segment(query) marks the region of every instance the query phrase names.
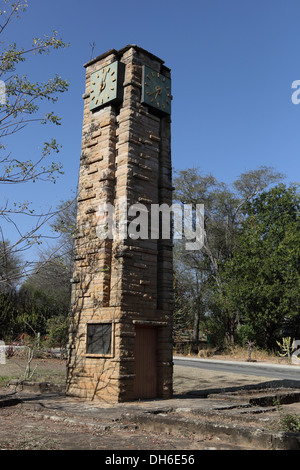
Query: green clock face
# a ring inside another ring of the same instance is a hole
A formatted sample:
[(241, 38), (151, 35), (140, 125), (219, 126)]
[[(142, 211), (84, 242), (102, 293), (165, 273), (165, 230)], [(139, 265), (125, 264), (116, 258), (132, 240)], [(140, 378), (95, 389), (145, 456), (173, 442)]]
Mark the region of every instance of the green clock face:
[(121, 100), (121, 88), (120, 83), (121, 79), (120, 75), (123, 67), (122, 66), (124, 65), (116, 61), (111, 64), (102, 68), (91, 75), (90, 107), (90, 111), (101, 107), (109, 103), (119, 101)]
[(143, 66), (143, 75), (142, 98), (142, 103), (143, 103), (162, 113), (167, 114), (171, 114), (171, 102), (172, 98), (171, 91), (171, 80), (167, 77), (157, 72), (146, 66)]

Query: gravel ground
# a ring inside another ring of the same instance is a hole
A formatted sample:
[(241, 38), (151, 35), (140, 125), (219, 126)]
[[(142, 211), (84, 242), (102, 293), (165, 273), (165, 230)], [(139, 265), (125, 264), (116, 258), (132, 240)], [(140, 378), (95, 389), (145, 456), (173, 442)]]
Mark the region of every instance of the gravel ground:
[[(167, 415), (167, 408), (173, 407), (184, 416), (189, 406), (210, 406), (210, 400), (190, 398), (194, 394), (204, 390), (210, 392), (232, 388), (239, 390), (245, 386), (267, 384), (271, 379), (261, 377), (237, 375), (212, 371), (207, 371), (181, 366), (174, 366), (174, 400), (141, 402), (135, 404), (103, 405), (66, 398), (55, 395), (41, 396), (32, 394), (24, 397), (22, 402), (14, 406), (0, 408), (0, 449), (5, 450), (123, 450), (131, 451), (140, 450), (196, 451), (201, 450), (247, 450), (248, 446), (239, 446), (229, 440), (226, 442), (209, 432), (196, 433), (187, 431), (166, 431), (162, 432), (141, 426), (137, 426), (129, 415), (135, 412), (144, 412), (143, 407), (152, 412)], [(63, 383), (65, 376), (65, 362), (58, 360), (39, 360), (33, 366), (37, 365), (35, 380)], [(22, 375), (26, 361), (14, 358), (7, 361), (7, 365), (0, 365), (0, 378), (16, 378)], [(0, 388), (0, 396), (10, 395), (13, 391), (4, 387)]]

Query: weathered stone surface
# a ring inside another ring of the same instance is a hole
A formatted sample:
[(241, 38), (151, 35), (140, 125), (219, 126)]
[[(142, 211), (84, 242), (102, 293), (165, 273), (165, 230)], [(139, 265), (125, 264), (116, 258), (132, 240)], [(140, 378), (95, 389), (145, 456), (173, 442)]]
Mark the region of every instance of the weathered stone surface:
[[(134, 395), (134, 384), (137, 377), (135, 350), (136, 328), (143, 326), (157, 330), (156, 365), (157, 396), (167, 398), (172, 396), (172, 342), (173, 276), (171, 240), (129, 239), (123, 240), (100, 240), (97, 235), (99, 224), (105, 225), (105, 218), (99, 214), (99, 204), (114, 204), (116, 211), (116, 217), (119, 224), (119, 211), (118, 202), (125, 196), (129, 205), (141, 203), (149, 210), (151, 204), (172, 203), (170, 117), (157, 117), (140, 103), (142, 82), (142, 66), (146, 65), (170, 77), (170, 72), (159, 58), (136, 46), (129, 46), (119, 51), (111, 50), (86, 65), (86, 89), (84, 95), (84, 108), (81, 161), (79, 176), (79, 188), (76, 247), (72, 297), (72, 321), (70, 332), (67, 389), (69, 395), (117, 402), (131, 400), (138, 397)], [(124, 91), (123, 102), (118, 105), (112, 104), (91, 113), (89, 106), (91, 74), (118, 59), (125, 64)], [(107, 323), (112, 326), (111, 347), (110, 354), (87, 354), (87, 327), (91, 323)]]

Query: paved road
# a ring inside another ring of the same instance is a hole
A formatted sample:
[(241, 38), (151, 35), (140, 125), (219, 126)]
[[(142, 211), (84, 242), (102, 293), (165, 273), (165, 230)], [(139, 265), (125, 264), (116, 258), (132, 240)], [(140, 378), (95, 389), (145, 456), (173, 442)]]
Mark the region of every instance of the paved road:
[(250, 363), (246, 362), (215, 360), (192, 358), (186, 358), (175, 356), (173, 360), (175, 365), (218, 371), (236, 374), (250, 375), (268, 377), (284, 380), (300, 381), (300, 366), (294, 365), (288, 365), (286, 366), (274, 364), (258, 363)]

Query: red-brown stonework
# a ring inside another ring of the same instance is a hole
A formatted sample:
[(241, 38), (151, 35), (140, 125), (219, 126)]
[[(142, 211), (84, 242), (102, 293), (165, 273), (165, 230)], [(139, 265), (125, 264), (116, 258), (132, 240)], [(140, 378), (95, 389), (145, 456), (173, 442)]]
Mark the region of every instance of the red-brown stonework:
[[(142, 66), (146, 65), (169, 78), (171, 72), (158, 57), (132, 44), (119, 51), (112, 50), (86, 64), (86, 87), (84, 99), (83, 133), (79, 185), (75, 265), (72, 283), (72, 298), (67, 387), (67, 395), (116, 402), (155, 397), (171, 398), (172, 394), (172, 327), (173, 291), (172, 240), (154, 239), (100, 239), (97, 234), (97, 226), (101, 222), (98, 209), (100, 204), (109, 203), (114, 205), (118, 221), (118, 200), (126, 196), (128, 206), (138, 203), (144, 204), (150, 211), (151, 204), (172, 204), (171, 149), (170, 116), (155, 114), (141, 102), (142, 76)], [(109, 104), (98, 110), (90, 111), (90, 81), (91, 74), (116, 60), (124, 64), (123, 99), (120, 103)], [(98, 336), (110, 331), (110, 337), (105, 338), (105, 351), (92, 353), (94, 347), (89, 345), (88, 331), (96, 331), (88, 325), (97, 325)]]

